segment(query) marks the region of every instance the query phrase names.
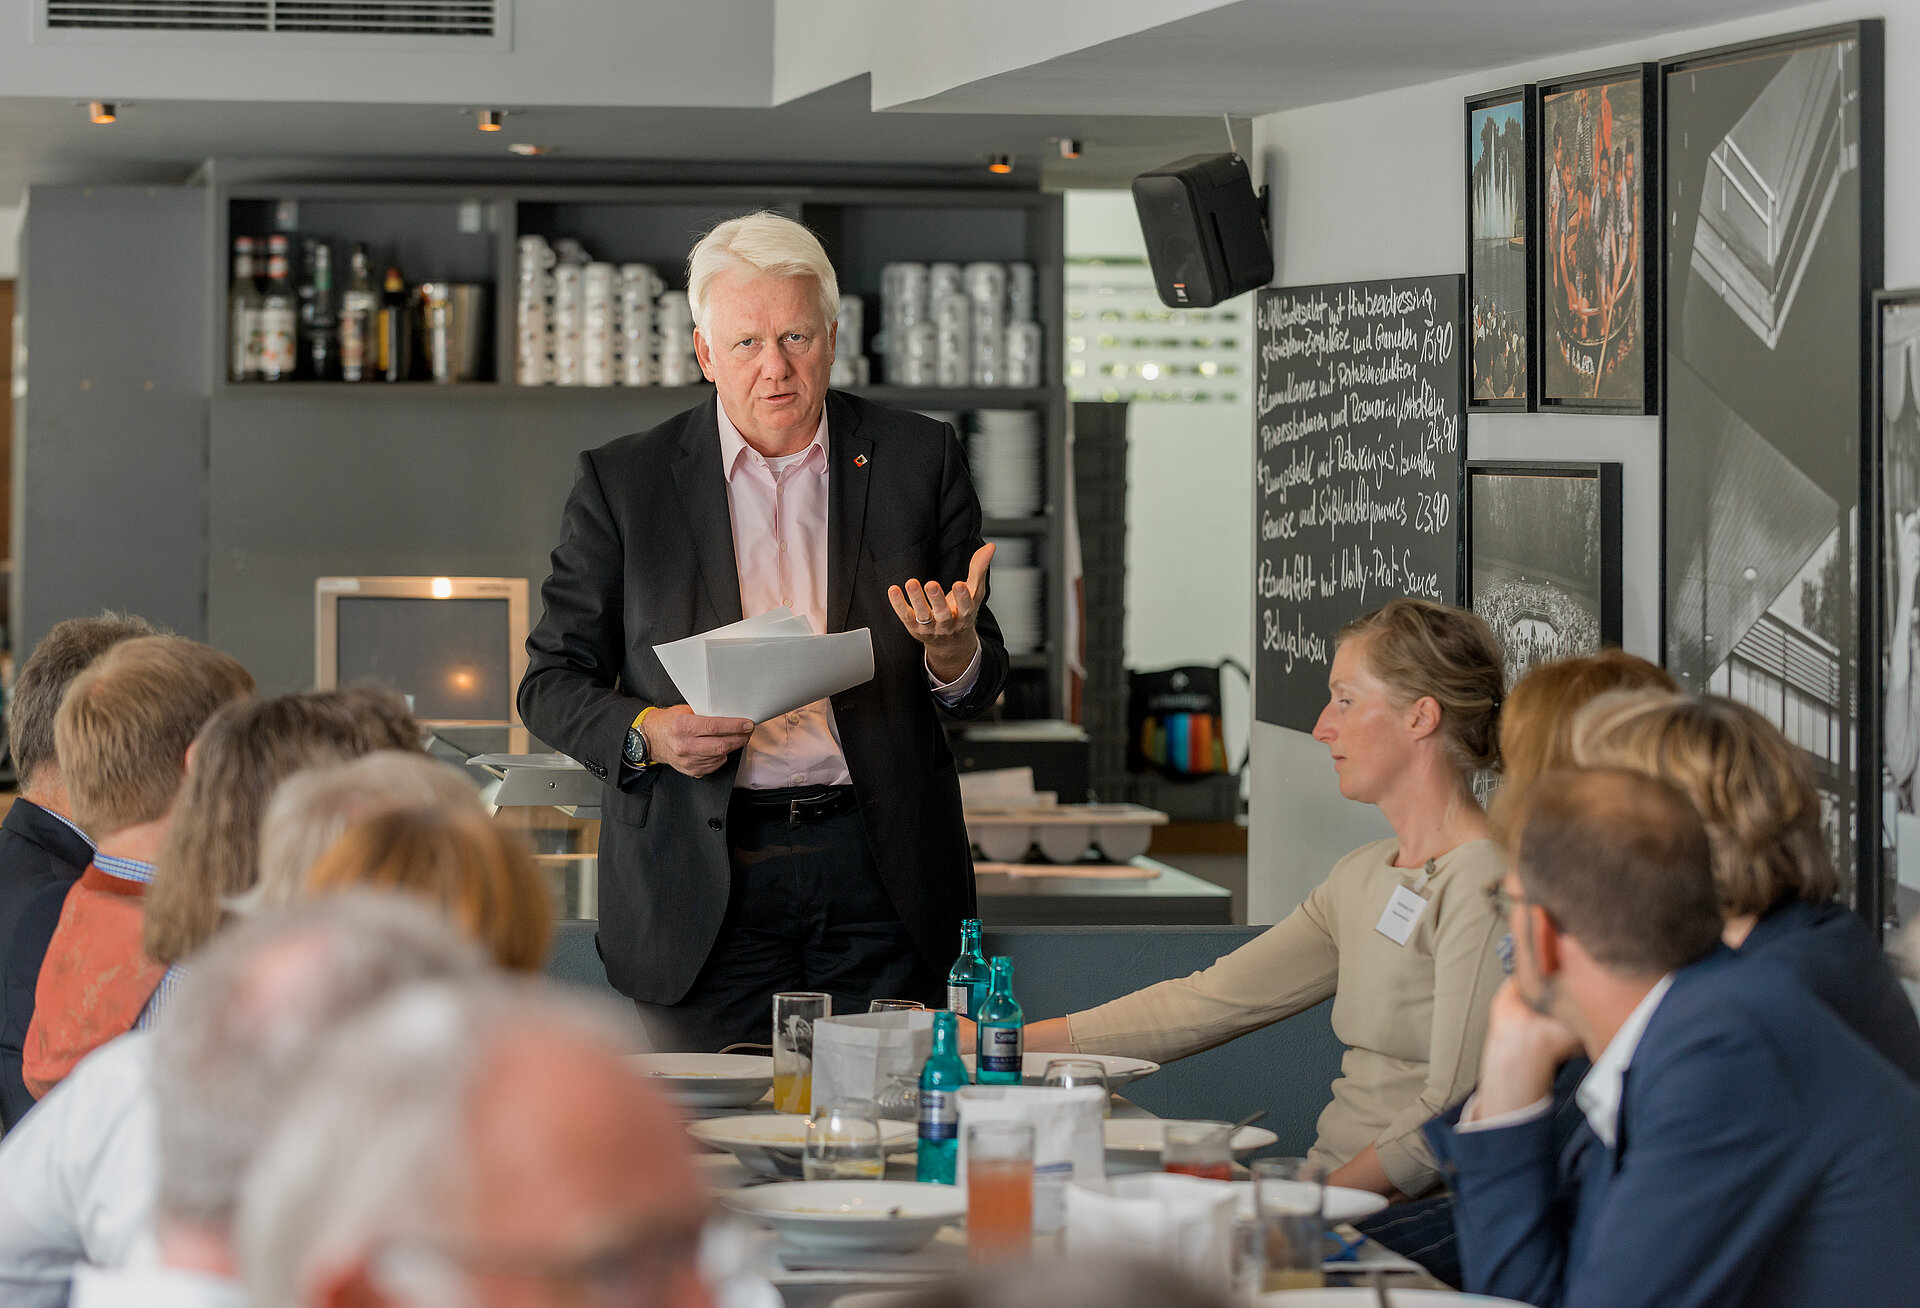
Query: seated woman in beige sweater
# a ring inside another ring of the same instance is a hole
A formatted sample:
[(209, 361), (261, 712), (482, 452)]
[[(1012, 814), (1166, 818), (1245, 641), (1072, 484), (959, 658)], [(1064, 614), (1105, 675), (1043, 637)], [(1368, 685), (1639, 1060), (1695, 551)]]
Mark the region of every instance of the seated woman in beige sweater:
[(1333, 1170), (1332, 1182), (1396, 1197), (1421, 1195), (1439, 1182), (1433, 1159), (1419, 1127), (1472, 1089), (1492, 994), (1503, 978), (1498, 945), (1505, 931), (1483, 892), (1503, 872), (1502, 856), (1470, 784), (1476, 770), (1496, 767), (1503, 670), (1497, 643), (1480, 619), (1466, 610), (1403, 598), (1357, 620), (1342, 632), (1329, 678), (1330, 700), (1313, 733), (1329, 749), (1344, 797), (1377, 806), (1395, 833), (1344, 856), (1321, 885), (1287, 919), (1201, 972), (1152, 986), (1092, 1009), (1028, 1026), (1028, 1049), (1124, 1054), (1164, 1061), (1198, 1053), (1333, 998), (1332, 1028), (1347, 1049), (1311, 1155)]

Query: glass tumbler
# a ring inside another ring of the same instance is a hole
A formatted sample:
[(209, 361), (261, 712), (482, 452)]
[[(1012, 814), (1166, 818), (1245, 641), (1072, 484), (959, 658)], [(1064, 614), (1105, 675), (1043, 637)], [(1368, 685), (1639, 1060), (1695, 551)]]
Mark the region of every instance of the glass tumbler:
[(1270, 1291), (1312, 1288), (1323, 1286), (1325, 1169), (1319, 1164), (1302, 1158), (1264, 1158), (1252, 1162), (1256, 1207), (1262, 1229), (1265, 1254), (1265, 1289)]
[(973, 1121), (965, 1124), (967, 1235), (971, 1262), (988, 1263), (1024, 1257), (1031, 1252), (1033, 1213), (1034, 1129), (1032, 1123), (1009, 1121)]
[(1111, 1117), (1110, 1088), (1104, 1065), (1097, 1061), (1086, 1059), (1055, 1059), (1048, 1062), (1043, 1078), (1043, 1085), (1067, 1088), (1097, 1086), (1103, 1093), (1101, 1104), (1103, 1117)]
[(774, 1070), (773, 1101), (776, 1112), (791, 1114), (806, 1114), (811, 1109), (811, 1062), (814, 1022), (831, 1015), (832, 996), (823, 992), (786, 992), (773, 995), (772, 1055)]
[(1164, 1127), (1162, 1161), (1164, 1171), (1223, 1181), (1231, 1179), (1232, 1157), (1231, 1149), (1232, 1123), (1211, 1121), (1167, 1121)]
[(870, 1101), (846, 1098), (833, 1100), (809, 1116), (803, 1158), (803, 1174), (806, 1180), (881, 1180), (885, 1174), (885, 1155), (877, 1106)]

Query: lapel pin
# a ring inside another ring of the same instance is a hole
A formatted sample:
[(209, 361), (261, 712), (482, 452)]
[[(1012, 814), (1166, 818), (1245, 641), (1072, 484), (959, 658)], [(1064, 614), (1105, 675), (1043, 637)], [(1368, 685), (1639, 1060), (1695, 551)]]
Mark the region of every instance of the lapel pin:
[(867, 457), (864, 454), (857, 455), (853, 461), (856, 467), (864, 467), (868, 461)]

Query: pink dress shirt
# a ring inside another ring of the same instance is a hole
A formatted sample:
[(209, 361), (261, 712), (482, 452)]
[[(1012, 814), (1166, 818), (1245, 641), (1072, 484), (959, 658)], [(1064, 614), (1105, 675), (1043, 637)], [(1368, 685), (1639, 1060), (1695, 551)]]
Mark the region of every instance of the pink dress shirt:
[[(743, 617), (755, 616), (784, 605), (809, 619), (816, 633), (826, 632), (829, 507), (828, 425), (824, 409), (811, 443), (799, 454), (776, 459), (763, 457), (748, 444), (716, 398), (717, 416)], [(735, 782), (737, 788), (765, 789), (849, 784), (851, 780), (830, 701), (824, 698), (776, 719), (758, 724), (742, 754)], [(977, 680), (980, 659), (977, 653), (966, 671), (953, 683), (940, 683), (928, 672), (929, 687), (943, 703), (957, 703)]]

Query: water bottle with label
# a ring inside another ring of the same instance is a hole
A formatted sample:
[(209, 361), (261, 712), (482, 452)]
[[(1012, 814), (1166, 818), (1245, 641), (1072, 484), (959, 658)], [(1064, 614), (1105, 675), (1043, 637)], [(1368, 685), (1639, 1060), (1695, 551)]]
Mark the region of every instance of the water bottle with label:
[(1024, 1012), (1011, 991), (1012, 960), (1004, 956), (995, 956), (991, 965), (991, 990), (975, 1014), (977, 1025), (977, 1079), (980, 1084), (1020, 1084), (1022, 1079)]
[(917, 1180), (924, 1183), (955, 1184), (959, 1114), (957, 1091), (968, 1084), (968, 1074), (957, 1050), (957, 1017), (948, 1011), (935, 1013), (932, 1050), (919, 1078)]
[(961, 951), (949, 973), (947, 981), (947, 1009), (960, 1016), (974, 1017), (990, 986), (990, 970), (981, 949), (981, 924), (978, 918), (968, 918), (961, 923)]

